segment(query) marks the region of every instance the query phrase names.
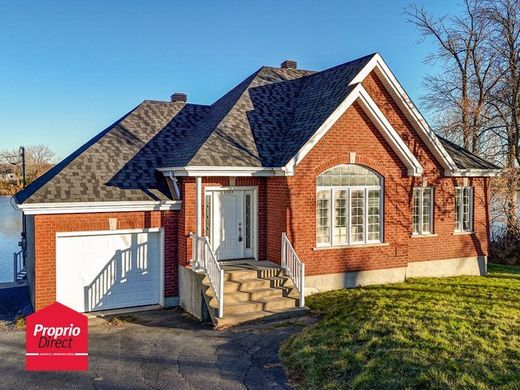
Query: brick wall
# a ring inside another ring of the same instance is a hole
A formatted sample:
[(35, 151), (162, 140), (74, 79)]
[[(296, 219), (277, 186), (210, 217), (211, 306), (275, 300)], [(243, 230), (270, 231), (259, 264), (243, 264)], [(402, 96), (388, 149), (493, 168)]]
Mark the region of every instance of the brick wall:
[[(179, 225), (178, 237), (179, 243), (179, 264), (188, 266), (188, 262), (191, 257), (191, 241), (189, 238), (189, 232), (195, 232), (196, 228), (196, 217), (195, 213), (196, 195), (196, 189), (195, 178), (181, 178), (181, 187), (183, 203)], [(259, 260), (265, 260), (267, 256), (267, 182), (266, 178), (260, 177), (236, 177), (235, 187), (248, 186), (256, 186), (258, 189), (258, 256)], [(202, 231), (204, 235), (205, 223), (205, 218), (204, 214), (205, 210), (205, 201), (204, 192), (207, 187), (229, 186), (229, 177), (208, 177), (202, 179)]]
[[(454, 235), (454, 186), (462, 184), (463, 179), (442, 177), (442, 167), (425, 145), (375, 74), (370, 74), (362, 84), (421, 163), (425, 171), (422, 178), (406, 177), (406, 168), (358, 104), (353, 104), (309, 153), (297, 166), (293, 177), (269, 178), (267, 184), (268, 228), (268, 259), (278, 262), (280, 258), (280, 234), (286, 231), (299, 256), (306, 264), (306, 274), (311, 275), (401, 267), (412, 261), (418, 261), (487, 255), (488, 247), (488, 225), (489, 179), (479, 178), (471, 179), (470, 183), (475, 187), (474, 212), (474, 234), (464, 235)], [(366, 166), (380, 173), (384, 178), (384, 245), (361, 247), (316, 249), (316, 178), (321, 172), (339, 164), (349, 164), (349, 152), (356, 152), (356, 163)], [(427, 238), (411, 238), (412, 196), (413, 187), (422, 184), (423, 180), (435, 188), (434, 229), (435, 236)]]
[[(441, 165), (437, 162), (375, 74), (370, 74), (363, 84), (390, 122), (422, 164), (425, 171), (422, 178), (407, 178), (405, 167), (357, 103), (352, 105), (296, 168), (294, 177), (248, 178), (236, 178), (236, 186), (258, 186), (259, 258), (279, 262), (281, 234), (286, 231), (300, 258), (306, 263), (306, 275), (378, 269), (406, 266), (407, 262), (486, 255), (488, 250), (488, 229), (489, 179), (477, 178), (469, 180), (475, 189), (474, 210), (474, 234), (454, 236), (454, 186), (462, 184), (462, 178), (443, 178)], [(109, 218), (118, 218), (118, 229), (153, 227), (165, 227), (165, 296), (178, 296), (177, 264), (187, 265), (191, 255), (191, 242), (188, 234), (195, 231), (195, 178), (181, 178), (180, 183), (183, 203), (180, 211), (150, 212), (101, 213), (68, 215), (35, 215), (35, 300), (37, 309), (54, 302), (56, 294), (55, 236), (57, 232), (107, 230)], [(349, 163), (349, 152), (356, 152), (356, 162), (380, 173), (384, 178), (384, 245), (350, 248), (316, 249), (316, 177), (322, 172), (336, 165)], [(423, 180), (435, 189), (434, 226), (435, 237), (423, 238), (411, 238), (411, 203), (413, 187), (421, 184)], [(203, 188), (210, 186), (229, 186), (229, 178), (203, 178)]]
[(134, 229), (164, 227), (165, 261), (164, 289), (166, 297), (178, 296), (177, 257), (177, 241), (176, 236), (178, 211), (153, 211), (149, 212), (131, 212), (109, 213), (42, 215), (35, 215), (34, 220), (35, 260), (35, 309), (37, 310), (54, 302), (56, 298), (56, 233), (63, 232), (109, 230), (109, 218), (117, 218), (117, 229)]

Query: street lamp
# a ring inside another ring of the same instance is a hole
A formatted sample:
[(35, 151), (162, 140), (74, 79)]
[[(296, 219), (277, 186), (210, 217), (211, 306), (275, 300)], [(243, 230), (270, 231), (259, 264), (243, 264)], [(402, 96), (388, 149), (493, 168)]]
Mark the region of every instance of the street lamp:
[(22, 182), (23, 188), (25, 188), (27, 184), (26, 181), (26, 165), (25, 152), (25, 148), (24, 146), (20, 146), (19, 151), (19, 155), (22, 165)]
[[(21, 161), (22, 169), (22, 184), (23, 188), (25, 188), (27, 184), (26, 177), (26, 166), (25, 151), (25, 147), (21, 146), (19, 148), (19, 152), (18, 156), (14, 155), (15, 156), (8, 156), (4, 158), (12, 165), (16, 166), (20, 164)], [(10, 160), (13, 159), (14, 161)]]

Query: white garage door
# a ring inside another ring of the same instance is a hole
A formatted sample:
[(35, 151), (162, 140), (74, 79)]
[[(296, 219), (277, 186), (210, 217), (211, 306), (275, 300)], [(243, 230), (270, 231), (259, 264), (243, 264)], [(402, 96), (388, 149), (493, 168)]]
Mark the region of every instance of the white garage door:
[(57, 301), (66, 305), (77, 311), (84, 312), (156, 304), (161, 302), (160, 298), (162, 281), (161, 248), (161, 232), (157, 229), (148, 229), (145, 231), (141, 230), (70, 233), (58, 233), (56, 245), (56, 287)]

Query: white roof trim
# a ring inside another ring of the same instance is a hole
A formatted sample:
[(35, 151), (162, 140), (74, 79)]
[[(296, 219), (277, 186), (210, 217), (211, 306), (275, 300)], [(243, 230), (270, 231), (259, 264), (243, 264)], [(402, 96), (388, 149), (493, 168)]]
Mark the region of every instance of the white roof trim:
[(449, 171), (454, 170), (458, 170), (456, 164), (437, 137), (397, 79), (390, 69), (386, 64), (381, 56), (377, 53), (357, 76), (352, 80), (351, 84), (361, 83), (366, 77), (370, 73), (374, 70), (406, 116), (421, 138), (429, 148), (434, 155), (445, 170), (445, 175), (449, 175)]
[(421, 176), (423, 173), (423, 167), (384, 115), (365, 89), (361, 87), (358, 100), (363, 109), (372, 121), (379, 129), (383, 136), (406, 166), (407, 167), (409, 176)]
[(287, 163), (286, 168), (292, 172), (295, 166), (300, 162), (314, 146), (358, 97), (362, 88), (361, 83), (374, 69), (383, 83), (390, 93), (395, 99), (398, 105), (419, 135), (444, 169), (444, 175), (449, 176), (492, 176), (496, 175), (495, 170), (490, 170), (493, 172), (485, 173), (489, 170), (475, 170), (471, 169), (465, 170), (458, 169), (456, 164), (427, 123), (380, 55), (377, 52), (365, 66), (354, 78), (349, 85), (355, 87), (346, 98), (291, 160)]
[(497, 176), (501, 173), (501, 169), (461, 169), (459, 168), (449, 172), (445, 172), (446, 176), (459, 177), (492, 177)]
[(61, 214), (84, 213), (117, 212), (142, 211), (154, 211), (177, 210), (181, 208), (182, 201), (122, 201), (118, 202), (86, 202), (54, 203), (33, 203), (17, 205), (20, 210), (26, 215), (47, 214)]
[(238, 167), (216, 166), (187, 166), (183, 167), (174, 167), (158, 168), (158, 171), (163, 172), (164, 176), (171, 173), (175, 176), (201, 177), (204, 176), (244, 177), (259, 176), (263, 177), (270, 176), (291, 176), (292, 172), (284, 168), (260, 167)]
[(409, 176), (421, 176), (423, 172), (423, 168), (419, 162), (387, 119), (362, 85), (358, 84), (322, 125), (310, 139), (290, 161), (285, 168), (289, 171), (294, 171), (294, 167), (305, 158), (305, 157), (352, 104), (357, 100), (365, 112), (376, 126), (407, 168)]
[(356, 100), (362, 87), (359, 83), (345, 99), (324, 122), (307, 142), (303, 146), (291, 160), (286, 164), (285, 168), (290, 171), (294, 171), (295, 166), (301, 162), (305, 157), (340, 117), (352, 104)]

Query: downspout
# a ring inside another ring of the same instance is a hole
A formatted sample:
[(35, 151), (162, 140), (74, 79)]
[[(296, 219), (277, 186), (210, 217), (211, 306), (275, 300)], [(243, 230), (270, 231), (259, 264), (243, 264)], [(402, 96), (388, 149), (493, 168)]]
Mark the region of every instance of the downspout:
[(172, 196), (172, 198), (174, 194), (176, 200), (181, 200), (181, 196), (180, 191), (178, 184), (178, 180), (173, 174), (170, 170), (169, 172), (163, 172), (163, 173), (167, 180), (168, 187)]
[(177, 196), (177, 200), (181, 200), (180, 190), (178, 186), (178, 179), (174, 176), (172, 175), (171, 179), (172, 181), (176, 196)]

